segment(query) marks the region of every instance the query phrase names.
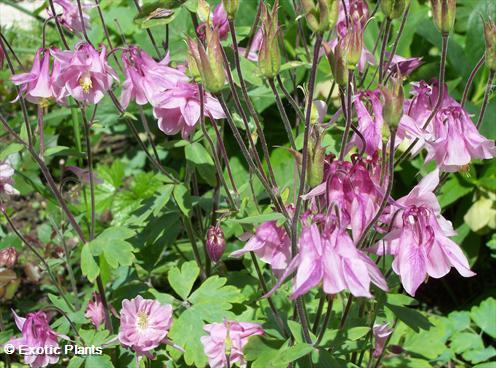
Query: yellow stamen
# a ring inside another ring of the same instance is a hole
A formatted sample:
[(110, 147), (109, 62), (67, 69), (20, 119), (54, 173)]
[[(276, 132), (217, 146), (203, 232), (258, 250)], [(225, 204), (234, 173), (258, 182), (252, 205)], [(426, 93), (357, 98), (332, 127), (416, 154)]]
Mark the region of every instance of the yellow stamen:
[(148, 325), (148, 318), (147, 314), (143, 312), (139, 312), (137, 317), (138, 321), (139, 322), (137, 322), (140, 329), (146, 329)]
[(86, 74), (80, 78), (79, 83), (82, 88), (84, 93), (89, 93), (89, 92), (92, 87), (92, 81), (90, 76)]
[(38, 103), (41, 108), (47, 108), (50, 104), (50, 98), (41, 98)]

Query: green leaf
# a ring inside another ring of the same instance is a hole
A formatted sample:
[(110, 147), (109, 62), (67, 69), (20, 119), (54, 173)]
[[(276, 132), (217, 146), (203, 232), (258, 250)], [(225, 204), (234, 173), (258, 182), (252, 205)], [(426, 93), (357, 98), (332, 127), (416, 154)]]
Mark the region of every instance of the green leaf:
[(253, 361), (252, 368), (285, 368), (291, 363), (307, 355), (315, 349), (312, 345), (304, 343), (297, 343), (291, 346), (290, 347), (288, 341), (281, 346), (279, 341), (266, 339), (259, 336), (253, 336), (248, 342), (244, 349), (246, 360)]
[(464, 221), (468, 224), (472, 231), (476, 232), (482, 230), (487, 227), (492, 228), (492, 229), (496, 228), (496, 210), (494, 205), (495, 201), (490, 198), (486, 197), (482, 197), (472, 205), (464, 217)]
[(191, 212), (192, 204), (191, 197), (188, 188), (183, 184), (179, 184), (174, 186), (173, 193), (174, 198), (176, 201), (181, 211), (184, 215), (189, 216), (190, 210)]
[(348, 339), (352, 341), (355, 341), (366, 335), (370, 330), (370, 327), (366, 326), (358, 326), (360, 327), (355, 327), (348, 329), (347, 334)]
[(81, 253), (81, 269), (83, 274), (87, 277), (90, 282), (94, 282), (100, 272), (100, 269), (94, 258), (89, 244), (84, 244)]
[(69, 363), (67, 366), (67, 368), (78, 368), (84, 363), (85, 359), (79, 356), (73, 356), (69, 362)]
[(132, 245), (125, 240), (135, 235), (134, 231), (124, 227), (112, 227), (105, 230), (92, 241), (90, 243), (91, 251), (93, 255), (103, 255), (108, 263), (112, 268), (116, 268), (120, 266), (130, 266), (134, 260), (133, 252), (135, 251)]
[(176, 8), (186, 1), (184, 0), (162, 0), (151, 3), (145, 3), (138, 14), (134, 19), (135, 23), (139, 25), (142, 28), (148, 28), (156, 26), (168, 24), (173, 21), (177, 14), (175, 7)]
[(111, 361), (111, 358), (107, 355), (90, 355), (86, 357), (85, 362), (85, 368), (114, 368), (114, 366)]
[(467, 351), (472, 350), (479, 350), (484, 349), (482, 338), (478, 335), (474, 333), (468, 332), (458, 332), (453, 335), (451, 339), (451, 347), (455, 353), (460, 354)]
[(1, 151), (0, 156), (0, 161), (4, 161), (7, 157), (22, 150), (24, 146), (22, 144), (16, 143), (10, 143), (6, 148)]
[(194, 260), (189, 262), (183, 263), (181, 269), (175, 266), (171, 268), (168, 274), (168, 279), (171, 286), (178, 295), (184, 300), (186, 300), (190, 293), (192, 288), (195, 281), (199, 275), (200, 271)]
[(491, 346), (481, 350), (474, 350), (468, 351), (463, 354), (463, 358), (475, 364), (483, 362), (488, 360), (496, 356), (496, 349), (492, 346)]
[(204, 148), (202, 144), (195, 142), (185, 146), (185, 155), (186, 159), (197, 165), (207, 164), (213, 166), (214, 164), (213, 160), (211, 157), (209, 152)]
[(233, 286), (225, 286), (227, 279), (216, 276), (212, 276), (203, 282), (199, 289), (193, 292), (188, 299), (192, 306), (185, 310), (174, 323), (170, 331), (170, 338), (177, 344), (185, 349), (184, 358), (187, 365), (193, 365), (197, 367), (204, 367), (207, 361), (200, 339), (204, 334), (203, 329), (204, 323), (220, 322), (225, 318), (233, 318), (234, 316), (230, 311), (233, 303), (238, 303), (243, 302), (244, 298), (239, 289)]
[(484, 332), (493, 338), (496, 338), (496, 298), (490, 297), (482, 302), (479, 306), (472, 307), (470, 315), (472, 319), (477, 325)]
[(444, 184), (441, 188), (440, 193), (438, 197), (439, 202), (442, 208), (446, 207), (472, 191), (473, 187), (469, 185), (465, 182), (460, 179), (456, 174)]
[(384, 305), (400, 320), (416, 332), (420, 332), (420, 329), (428, 330), (432, 325), (426, 317), (419, 312), (413, 309), (407, 307), (394, 305), (387, 303)]
[(165, 207), (170, 200), (174, 187), (174, 185), (170, 184), (167, 184), (157, 190), (160, 194), (156, 197), (152, 206), (153, 212), (152, 212), (155, 217), (159, 215), (161, 210)]
[(228, 221), (243, 224), (257, 224), (268, 221), (281, 221), (285, 220), (285, 218), (283, 214), (276, 212), (271, 212), (273, 213), (262, 214), (254, 216), (247, 217), (240, 219), (232, 219)]
[(65, 146), (54, 146), (56, 147), (51, 147), (47, 148), (44, 154), (45, 157), (56, 156), (62, 156), (69, 155), (77, 157), (85, 157), (85, 155), (75, 150)]

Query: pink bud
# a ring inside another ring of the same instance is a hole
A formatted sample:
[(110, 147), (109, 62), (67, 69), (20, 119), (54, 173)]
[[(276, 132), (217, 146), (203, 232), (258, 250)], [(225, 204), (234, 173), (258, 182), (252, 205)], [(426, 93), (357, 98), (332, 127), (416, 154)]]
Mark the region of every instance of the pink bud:
[(225, 248), (225, 240), (223, 230), (218, 224), (217, 226), (212, 226), (208, 229), (207, 234), (206, 246), (207, 252), (210, 258), (214, 262), (218, 262), (221, 258)]
[(3, 267), (12, 268), (16, 262), (17, 258), (17, 252), (15, 248), (13, 247), (10, 247), (0, 250), (0, 267)]

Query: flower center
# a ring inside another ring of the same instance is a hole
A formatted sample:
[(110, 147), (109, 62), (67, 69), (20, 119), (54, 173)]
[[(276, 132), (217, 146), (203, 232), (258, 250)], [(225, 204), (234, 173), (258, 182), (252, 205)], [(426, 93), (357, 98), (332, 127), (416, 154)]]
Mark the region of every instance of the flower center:
[(50, 98), (41, 98), (38, 103), (41, 108), (47, 108), (50, 104)]
[(92, 81), (90, 76), (89, 73), (86, 73), (80, 78), (79, 83), (82, 88), (84, 93), (89, 93), (89, 92), (92, 87)]
[(138, 327), (143, 330), (144, 329), (146, 329), (148, 325), (148, 318), (147, 314), (143, 312), (139, 312), (137, 316), (138, 317), (137, 319)]

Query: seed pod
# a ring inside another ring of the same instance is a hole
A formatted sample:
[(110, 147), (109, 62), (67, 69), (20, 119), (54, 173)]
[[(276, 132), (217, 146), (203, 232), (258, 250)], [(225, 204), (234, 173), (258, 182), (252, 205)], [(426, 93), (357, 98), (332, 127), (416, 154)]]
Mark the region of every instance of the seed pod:
[(344, 60), (348, 69), (353, 70), (355, 69), (360, 60), (363, 48), (363, 39), (364, 31), (361, 24), (360, 20), (358, 18), (354, 18), (350, 23), (350, 26), (344, 38), (341, 40), (342, 44), (341, 48)]
[(235, 18), (237, 11), (239, 7), (239, 0), (223, 0), (223, 4), (224, 8), (228, 15), (228, 17), (231, 21), (232, 20)]
[(489, 19), (490, 20), (484, 23), (484, 33), (486, 46), (485, 55), (485, 63), (488, 68), (493, 71), (496, 71), (496, 25), (493, 20)]
[(403, 114), (404, 94), (401, 76), (397, 77), (391, 77), (390, 81), (386, 87), (380, 87), (384, 98), (383, 117), (384, 121), (389, 127), (391, 129), (396, 129), (398, 126), (400, 121)]
[(436, 27), (443, 35), (447, 35), (452, 29), (454, 24), (456, 11), (456, 0), (431, 0), (432, 10), (433, 16), (433, 20)]
[(206, 249), (210, 259), (214, 262), (218, 262), (221, 258), (225, 248), (225, 240), (223, 231), (219, 224), (215, 226), (212, 226), (208, 229), (207, 234), (206, 245)]
[(276, 1), (270, 13), (262, 2), (262, 39), (259, 54), (258, 64), (261, 75), (267, 78), (273, 78), (277, 76), (280, 70), (281, 60), (278, 38), (278, 19), (277, 15), (278, 7), (278, 1)]
[(380, 5), (383, 12), (389, 19), (395, 19), (400, 17), (403, 13), (405, 9), (406, 5), (406, 0), (381, 0)]
[(308, 183), (310, 187), (314, 187), (322, 183), (324, 175), (325, 153), (325, 148), (321, 144), (321, 137), (319, 133), (314, 129), (308, 149), (307, 173), (307, 177)]
[(327, 58), (329, 62), (334, 79), (339, 86), (346, 86), (348, 82), (348, 70), (343, 57), (342, 52), (342, 44), (338, 43), (333, 51), (327, 43), (323, 43), (323, 45)]
[(327, 31), (333, 28), (337, 22), (339, 11), (339, 0), (317, 0), (317, 4), (312, 0), (301, 0), (308, 26), (313, 32), (320, 33)]

